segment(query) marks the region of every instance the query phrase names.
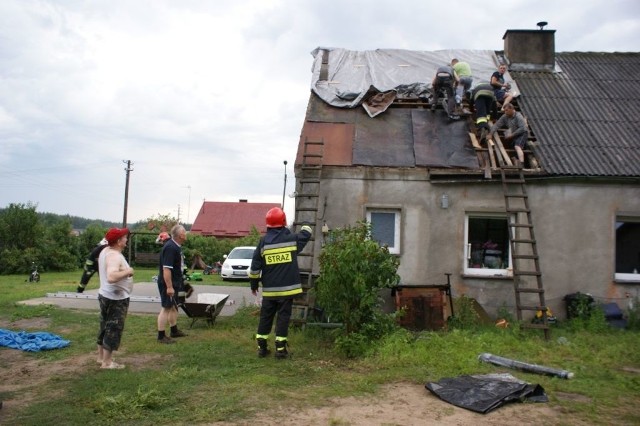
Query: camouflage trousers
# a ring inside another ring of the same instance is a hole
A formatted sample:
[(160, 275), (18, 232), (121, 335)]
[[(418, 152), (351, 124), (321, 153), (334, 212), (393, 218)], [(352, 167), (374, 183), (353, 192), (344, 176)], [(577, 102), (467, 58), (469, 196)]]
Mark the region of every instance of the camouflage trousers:
[(130, 298), (119, 300), (112, 300), (100, 295), (98, 297), (100, 308), (100, 327), (97, 339), (97, 344), (110, 351), (114, 351), (119, 348), (124, 328), (125, 319), (127, 314)]

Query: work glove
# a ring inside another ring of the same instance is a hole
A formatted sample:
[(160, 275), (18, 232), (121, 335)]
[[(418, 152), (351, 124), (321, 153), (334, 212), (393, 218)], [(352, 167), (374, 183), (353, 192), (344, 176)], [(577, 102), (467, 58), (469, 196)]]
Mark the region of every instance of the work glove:
[(313, 232), (311, 226), (307, 225), (303, 225), (301, 228), (301, 231), (305, 231), (311, 234), (313, 234)]
[(80, 286), (78, 286), (77, 289), (77, 293), (83, 293), (84, 289), (84, 287)]
[(259, 279), (250, 279), (250, 283), (251, 291), (253, 292), (258, 291), (259, 287)]

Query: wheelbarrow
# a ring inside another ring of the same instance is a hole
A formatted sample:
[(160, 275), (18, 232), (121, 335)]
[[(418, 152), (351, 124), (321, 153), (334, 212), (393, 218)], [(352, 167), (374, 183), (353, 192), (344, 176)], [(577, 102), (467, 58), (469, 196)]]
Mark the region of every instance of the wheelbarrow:
[(180, 306), (187, 316), (192, 320), (189, 328), (192, 328), (195, 322), (200, 319), (205, 319), (208, 325), (210, 326), (214, 325), (216, 319), (225, 305), (229, 297), (229, 294), (203, 293), (197, 295), (197, 303), (187, 302), (181, 303)]

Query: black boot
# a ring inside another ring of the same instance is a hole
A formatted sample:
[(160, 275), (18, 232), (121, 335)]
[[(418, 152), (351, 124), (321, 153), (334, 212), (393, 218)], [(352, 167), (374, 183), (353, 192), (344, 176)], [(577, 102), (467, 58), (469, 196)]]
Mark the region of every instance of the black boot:
[(280, 341), (276, 341), (275, 344), (276, 348), (275, 357), (281, 359), (287, 358), (289, 355), (287, 349), (287, 342), (286, 340), (282, 340)]
[(267, 356), (270, 352), (267, 345), (267, 340), (263, 338), (257, 338), (256, 340), (258, 344), (258, 349), (257, 354), (258, 352), (258, 357), (263, 358)]

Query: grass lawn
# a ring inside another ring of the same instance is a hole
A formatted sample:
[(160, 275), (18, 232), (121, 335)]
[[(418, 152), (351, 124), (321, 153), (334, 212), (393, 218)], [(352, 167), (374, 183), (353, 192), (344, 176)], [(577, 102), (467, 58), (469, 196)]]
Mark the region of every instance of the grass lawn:
[[(59, 291), (75, 291), (81, 271), (71, 273), (42, 273), (41, 283), (25, 283), (26, 276), (0, 276), (0, 328), (14, 330), (45, 331), (57, 334), (72, 342), (68, 348), (36, 353), (28, 353), (0, 347), (0, 372), (5, 379), (0, 385), (0, 400), (11, 402), (12, 410), (0, 409), (0, 424), (32, 425), (53, 424), (142, 424), (209, 424), (215, 422), (250, 422), (255, 415), (267, 413), (276, 418), (284, 413), (327, 404), (328, 398), (375, 395), (383, 384), (407, 383), (422, 387), (426, 382), (468, 374), (485, 374), (506, 370), (478, 361), (478, 355), (487, 352), (514, 359), (571, 371), (576, 377), (568, 380), (516, 371), (510, 372), (518, 378), (544, 386), (557, 417), (538, 419), (541, 424), (640, 424), (640, 337), (637, 332), (612, 329), (579, 329), (568, 324), (558, 324), (552, 332), (552, 339), (546, 343), (540, 331), (520, 331), (518, 327), (412, 333), (403, 330), (380, 342), (371, 342), (371, 354), (359, 359), (343, 359), (333, 349), (333, 330), (310, 328), (292, 330), (289, 337), (292, 360), (257, 359), (253, 338), (258, 320), (256, 307), (242, 307), (233, 317), (218, 317), (214, 327), (196, 326), (175, 345), (160, 345), (155, 342), (156, 315), (129, 314), (122, 344), (115, 358), (128, 366), (124, 370), (100, 371), (93, 356), (98, 322), (98, 312), (67, 310), (49, 306), (24, 306), (15, 302)], [(150, 281), (156, 269), (136, 269), (136, 281)], [(204, 276), (204, 285), (235, 285), (216, 276)], [(27, 373), (33, 370), (51, 372), (44, 379)], [(96, 288), (99, 279), (94, 276), (88, 288)], [(185, 318), (181, 313), (181, 324), (187, 325)], [(337, 421), (325, 424), (351, 424)]]

